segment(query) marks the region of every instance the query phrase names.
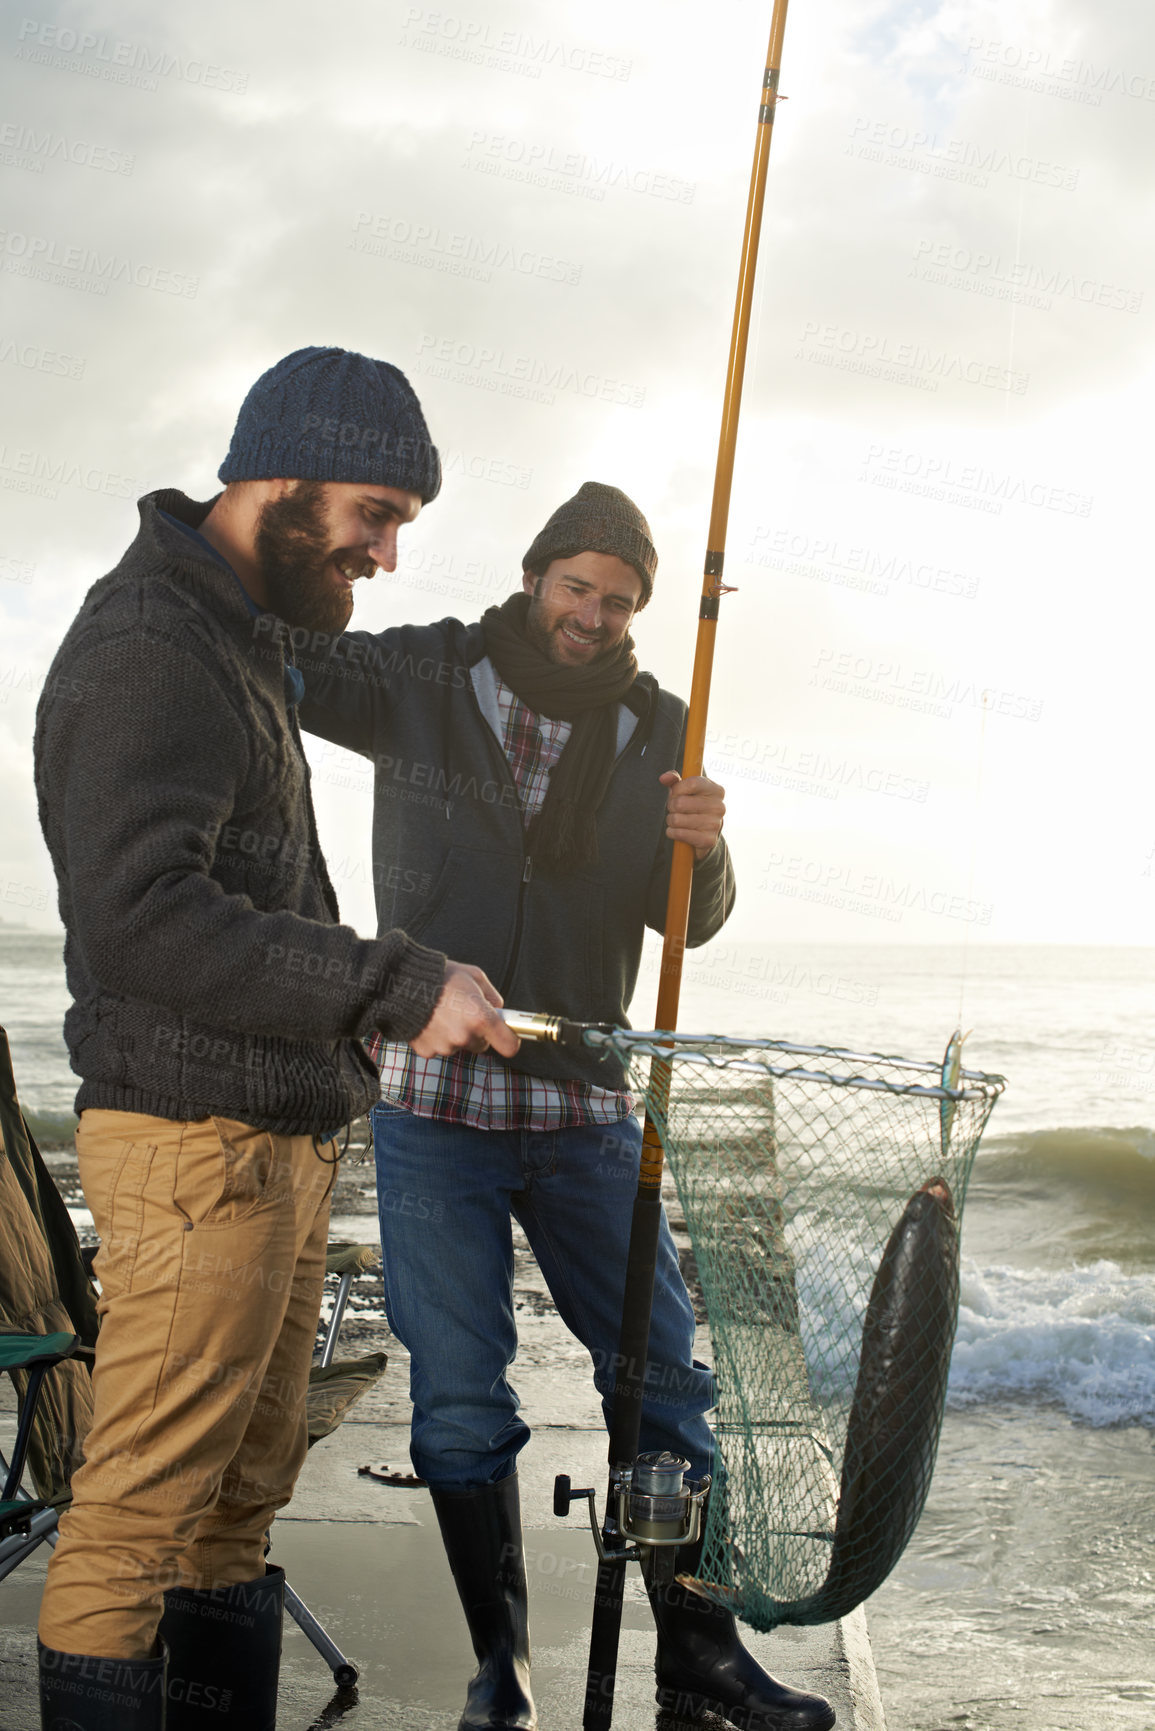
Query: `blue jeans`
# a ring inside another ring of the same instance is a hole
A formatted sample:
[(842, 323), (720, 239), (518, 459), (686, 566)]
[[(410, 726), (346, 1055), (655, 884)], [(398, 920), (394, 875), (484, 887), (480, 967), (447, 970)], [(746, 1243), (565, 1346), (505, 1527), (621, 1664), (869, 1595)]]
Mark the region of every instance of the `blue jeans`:
[[(607, 1423), (610, 1419), (630, 1226), (642, 1134), (635, 1117), (610, 1126), (583, 1126), (554, 1131), (486, 1131), (426, 1117), (381, 1102), (372, 1112), (387, 1312), (391, 1329), (411, 1352), (412, 1460), (416, 1473), (439, 1487), (494, 1483), (509, 1475), (530, 1434), (508, 1375), (517, 1347), (513, 1294), (512, 1213), (524, 1231), (564, 1323), (589, 1351)], [(711, 1470), (712, 1436), (703, 1414), (715, 1404), (713, 1372), (693, 1359), (694, 1317), (664, 1213), (657, 1262), (640, 1450), (669, 1449), (689, 1460), (695, 1477)]]

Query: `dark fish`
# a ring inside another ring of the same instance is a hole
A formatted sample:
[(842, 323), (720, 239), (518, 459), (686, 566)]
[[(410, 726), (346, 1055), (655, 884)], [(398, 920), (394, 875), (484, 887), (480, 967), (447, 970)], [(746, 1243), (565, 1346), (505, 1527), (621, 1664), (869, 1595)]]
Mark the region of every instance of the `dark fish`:
[(914, 1531), (929, 1490), (944, 1409), (950, 1357), (957, 1320), (959, 1285), (958, 1225), (949, 1188), (943, 1178), (933, 1178), (911, 1197), (887, 1244), (874, 1281), (865, 1318), (860, 1365), (848, 1426), (831, 1561), (827, 1578), (818, 1592), (792, 1606), (782, 1621), (805, 1624), (836, 1620), (873, 1594), (895, 1565)]

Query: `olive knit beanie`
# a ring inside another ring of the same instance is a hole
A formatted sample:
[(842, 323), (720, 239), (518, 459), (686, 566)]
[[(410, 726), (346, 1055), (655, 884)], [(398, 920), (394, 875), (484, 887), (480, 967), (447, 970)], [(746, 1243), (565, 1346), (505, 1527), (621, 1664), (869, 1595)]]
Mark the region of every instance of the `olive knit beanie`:
[(540, 576), (554, 559), (569, 557), (587, 551), (615, 555), (634, 568), (642, 581), (643, 591), (637, 607), (644, 607), (651, 597), (658, 559), (646, 519), (625, 493), (616, 487), (588, 480), (575, 495), (553, 513), (524, 556), (523, 569)]

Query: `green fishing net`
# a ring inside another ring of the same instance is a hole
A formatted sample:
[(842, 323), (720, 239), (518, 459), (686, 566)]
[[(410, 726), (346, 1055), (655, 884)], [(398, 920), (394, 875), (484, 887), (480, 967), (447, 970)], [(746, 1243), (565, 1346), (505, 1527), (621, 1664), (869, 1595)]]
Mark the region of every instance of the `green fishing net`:
[(1003, 1079), (961, 1069), (957, 1035), (941, 1065), (826, 1048), (706, 1037), (618, 1035), (610, 1037), (630, 1059), (632, 1079), (659, 1131), (693, 1246), (708, 1317), (719, 1395), (715, 1419), (718, 1458), (697, 1584), (757, 1629), (835, 1620), (873, 1593), (900, 1556), (922, 1512), (933, 1468), (957, 1316), (959, 1226), (974, 1154)]

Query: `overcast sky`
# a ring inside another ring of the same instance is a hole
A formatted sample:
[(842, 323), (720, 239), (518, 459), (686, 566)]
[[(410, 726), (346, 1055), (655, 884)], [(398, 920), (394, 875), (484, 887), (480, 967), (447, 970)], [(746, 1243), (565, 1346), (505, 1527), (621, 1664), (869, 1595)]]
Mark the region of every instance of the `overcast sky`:
[[(405, 536), (400, 572), (358, 587), (357, 625), (476, 615), (517, 583), (521, 555), (550, 511), (589, 477), (624, 486), (648, 515), (661, 556), (655, 598), (636, 629), (641, 663), (687, 691), (735, 281), (770, 8), (752, 1), (557, 4), (462, 0), (459, 12), (368, 0), (155, 6), (107, 1), (2, 10), (0, 530), (0, 916), (52, 926), (56, 896), (36, 820), (30, 744), (37, 691), (69, 617), (135, 533), (135, 497), (162, 484), (209, 498), (243, 392), (266, 366), (298, 345), (336, 343), (393, 360), (412, 378), (446, 463), (444, 492)], [(735, 935), (766, 940), (1155, 942), (1155, 821), (1150, 798), (1150, 568), (1155, 17), (1141, 0), (912, 4), (795, 0), (787, 28), (731, 522), (707, 766), (727, 786), (740, 891)], [(355, 758), (314, 750), (318, 817), (347, 918), (370, 931), (369, 776)]]

